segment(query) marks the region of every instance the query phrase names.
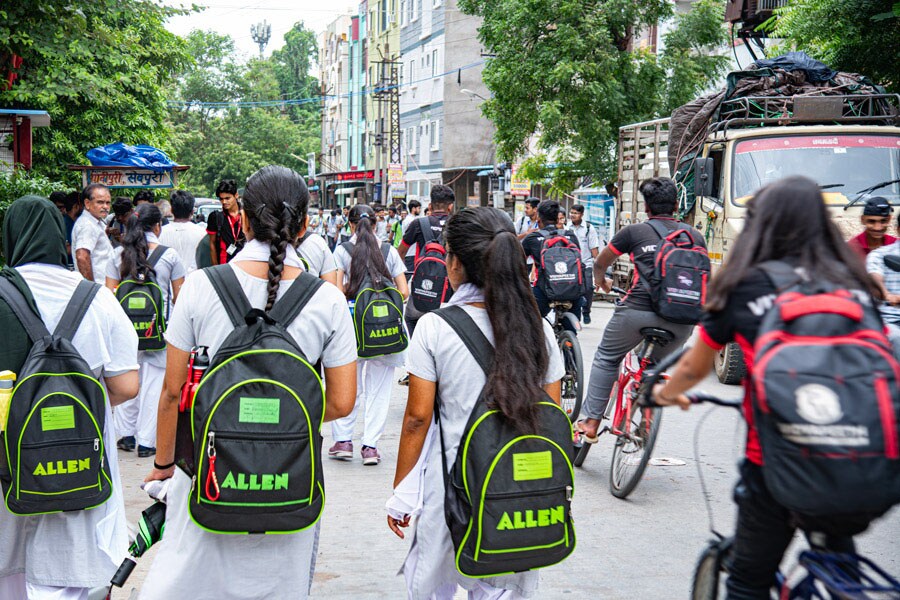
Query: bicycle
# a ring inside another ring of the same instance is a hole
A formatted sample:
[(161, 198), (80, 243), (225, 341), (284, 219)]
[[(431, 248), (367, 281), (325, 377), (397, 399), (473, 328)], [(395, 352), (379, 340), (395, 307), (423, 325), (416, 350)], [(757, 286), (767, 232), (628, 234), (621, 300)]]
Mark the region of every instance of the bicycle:
[[(778, 571), (772, 590), (778, 600), (862, 600), (878, 598), (900, 599), (900, 583), (871, 560), (861, 555), (833, 552), (826, 549), (822, 532), (806, 532), (810, 548), (801, 552), (798, 558), (797, 570), (788, 574)], [(724, 583), (720, 575), (728, 573), (728, 566), (734, 538), (722, 534), (715, 529), (697, 446), (699, 436), (695, 435), (695, 460), (707, 510), (710, 516), (710, 530), (714, 537), (707, 544), (700, 556), (692, 578), (691, 600), (715, 600), (724, 597)], [(649, 397), (654, 385), (664, 377), (663, 372), (677, 361), (682, 352), (676, 352), (649, 374), (645, 383), (638, 392), (638, 401), (643, 405), (654, 406)], [(743, 411), (743, 399), (724, 399), (702, 392), (691, 392), (686, 394), (693, 404), (707, 403)]]
[[(554, 317), (551, 323), (563, 361), (565, 372), (561, 381), (561, 406), (573, 424), (576, 420), (582, 404), (584, 381), (583, 364), (583, 358), (580, 345), (575, 331), (579, 328), (578, 321), (572, 313), (568, 312), (572, 306), (572, 302), (549, 302)], [(570, 329), (566, 328), (566, 323), (570, 325)]]
[[(619, 376), (611, 391), (610, 398), (604, 414), (604, 419), (609, 419), (612, 412), (610, 425), (605, 426), (598, 432), (598, 436), (608, 431), (616, 437), (611, 462), (609, 481), (610, 492), (617, 498), (624, 499), (634, 491), (640, 481), (652, 455), (661, 423), (662, 411), (660, 407), (641, 407), (636, 404), (637, 395), (642, 386), (644, 373), (654, 366), (653, 353), (655, 349), (664, 347), (674, 339), (674, 334), (665, 329), (648, 327), (640, 329), (643, 341), (624, 358), (619, 368)], [(581, 441), (576, 443), (576, 455), (573, 465), (581, 468), (592, 444)], [(613, 288), (614, 293), (625, 294), (624, 290)]]

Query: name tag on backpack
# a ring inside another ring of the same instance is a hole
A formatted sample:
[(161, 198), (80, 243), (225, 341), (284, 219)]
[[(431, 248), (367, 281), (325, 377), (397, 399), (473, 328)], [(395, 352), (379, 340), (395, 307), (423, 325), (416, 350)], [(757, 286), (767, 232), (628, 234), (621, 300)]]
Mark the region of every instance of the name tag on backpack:
[(75, 426), (74, 407), (70, 406), (60, 406), (58, 407), (47, 407), (41, 409), (41, 425), (42, 431), (49, 431), (69, 429), (73, 429)]
[(552, 456), (550, 451), (543, 452), (521, 453), (513, 454), (513, 479), (516, 481), (524, 481), (544, 479), (552, 477)]

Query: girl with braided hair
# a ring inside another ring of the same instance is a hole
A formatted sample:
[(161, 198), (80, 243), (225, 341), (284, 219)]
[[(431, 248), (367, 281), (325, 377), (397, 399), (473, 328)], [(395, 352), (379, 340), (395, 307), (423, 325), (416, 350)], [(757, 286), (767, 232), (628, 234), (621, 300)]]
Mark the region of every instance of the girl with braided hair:
[[(159, 406), (156, 462), (146, 481), (170, 479), (167, 495), (166, 534), (140, 595), (144, 599), (233, 597), (279, 599), (306, 598), (312, 580), (318, 525), (297, 533), (273, 535), (221, 535), (204, 530), (189, 518), (187, 497), (192, 480), (174, 464), (176, 422), (181, 389), (187, 379), (190, 348), (205, 345), (213, 357), (234, 326), (206, 274), (198, 271), (187, 276), (166, 333), (168, 352), (166, 379)], [(248, 243), (228, 264), (253, 308), (269, 311), (302, 272), (302, 264), (293, 246), (305, 218), (309, 195), (302, 177), (286, 167), (267, 166), (253, 174), (246, 183), (241, 222)], [(334, 286), (326, 284), (318, 288), (302, 311), (286, 328), (311, 363), (322, 362), (325, 384), (325, 422), (344, 417), (352, 410), (356, 392), (356, 342), (352, 322), (342, 293)]]

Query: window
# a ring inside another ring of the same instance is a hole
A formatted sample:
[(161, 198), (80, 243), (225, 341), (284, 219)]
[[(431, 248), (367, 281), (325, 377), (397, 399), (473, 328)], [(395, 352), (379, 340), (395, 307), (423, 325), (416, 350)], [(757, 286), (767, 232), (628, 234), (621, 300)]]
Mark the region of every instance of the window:
[(417, 148), (417, 127), (410, 127), (407, 131), (407, 139), (408, 153), (412, 155), (416, 154)]
[(440, 143), (439, 135), (440, 129), (440, 121), (431, 121), (431, 130), (430, 149), (433, 151), (438, 151)]
[(409, 21), (409, 15), (407, 11), (409, 3), (414, 0), (400, 0), (400, 12), (401, 26), (406, 26)]
[(415, 61), (411, 60), (409, 63), (409, 71), (408, 75), (410, 84), (414, 86), (416, 82), (415, 75)]
[(419, 16), (422, 11), (422, 0), (412, 0), (414, 3), (413, 17), (412, 20), (414, 21), (418, 20)]
[(437, 64), (438, 60), (438, 50), (433, 48), (432, 53), (431, 62), (431, 73), (432, 77), (436, 77), (438, 74), (438, 68)]
[(439, 7), (441, 4), (441, 0), (433, 0), (433, 2), (432, 6), (435, 7)]
[(427, 52), (423, 54), (421, 61), (422, 60), (423, 73), (427, 73), (431, 67), (431, 54)]
[(430, 134), (430, 126), (428, 122), (425, 122), (422, 126), (422, 134), (421, 138), (423, 143), (423, 152), (425, 148), (429, 148)]

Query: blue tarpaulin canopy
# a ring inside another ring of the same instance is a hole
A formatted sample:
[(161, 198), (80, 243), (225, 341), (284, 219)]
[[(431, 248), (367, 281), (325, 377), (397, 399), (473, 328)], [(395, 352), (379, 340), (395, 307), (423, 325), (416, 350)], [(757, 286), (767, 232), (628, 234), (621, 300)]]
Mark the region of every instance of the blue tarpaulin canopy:
[(162, 150), (146, 145), (130, 145), (119, 142), (92, 149), (85, 154), (93, 166), (141, 168), (156, 171), (163, 171), (170, 170), (177, 165)]

